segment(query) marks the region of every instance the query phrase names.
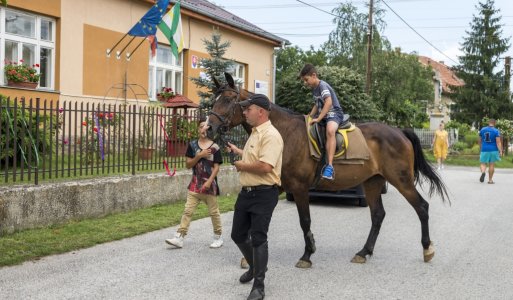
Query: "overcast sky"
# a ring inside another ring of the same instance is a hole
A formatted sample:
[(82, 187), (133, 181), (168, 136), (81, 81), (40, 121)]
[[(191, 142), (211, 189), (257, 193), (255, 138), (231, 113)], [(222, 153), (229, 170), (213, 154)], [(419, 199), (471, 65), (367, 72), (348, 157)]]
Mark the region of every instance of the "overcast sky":
[[(377, 5), (386, 10), (385, 19), (387, 26), (382, 33), (391, 43), (393, 47), (401, 47), (402, 51), (408, 53), (414, 51), (422, 55), (430, 57), (438, 61), (443, 61), (448, 65), (454, 65), (458, 61), (457, 57), (460, 53), (459, 49), (473, 16), (477, 14), (476, 6), (479, 1), (469, 0), (384, 0), (393, 10), (422, 36), (418, 35), (410, 28), (380, 0), (374, 0)], [(329, 33), (334, 29), (333, 16), (323, 11), (331, 12), (341, 2), (326, 0), (273, 0), (248, 1), (244, 0), (210, 0), (214, 3), (267, 31), (286, 39), (303, 49), (309, 49), (312, 44), (317, 50), (321, 44), (328, 40)], [(503, 37), (513, 37), (513, 0), (495, 0), (495, 7), (499, 9), (502, 17), (503, 31)], [(357, 7), (360, 12), (368, 12), (368, 1), (352, 1), (353, 5)], [(513, 56), (513, 47), (505, 55)], [(440, 49), (441, 53), (434, 48)]]

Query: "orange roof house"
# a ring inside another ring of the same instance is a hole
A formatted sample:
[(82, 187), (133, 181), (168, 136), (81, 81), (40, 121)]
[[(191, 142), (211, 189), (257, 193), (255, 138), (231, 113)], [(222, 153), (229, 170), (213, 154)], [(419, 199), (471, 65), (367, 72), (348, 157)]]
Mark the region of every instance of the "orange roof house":
[(430, 117), (430, 129), (436, 129), (441, 121), (447, 122), (450, 121), (450, 108), (453, 103), (451, 96), (452, 93), (451, 86), (463, 86), (465, 82), (456, 76), (455, 72), (441, 61), (439, 62), (425, 56), (418, 56), (418, 59), (421, 64), (427, 67), (431, 67), (434, 72), (433, 80), (434, 86), (434, 95), (433, 100), (427, 107), (427, 112)]

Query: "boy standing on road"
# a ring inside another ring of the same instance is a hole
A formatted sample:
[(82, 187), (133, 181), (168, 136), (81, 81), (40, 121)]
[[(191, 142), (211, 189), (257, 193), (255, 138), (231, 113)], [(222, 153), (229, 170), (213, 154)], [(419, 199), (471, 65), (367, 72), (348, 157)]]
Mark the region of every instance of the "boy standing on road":
[(324, 81), (319, 79), (315, 67), (311, 64), (306, 64), (301, 71), (299, 76), (306, 86), (312, 89), (313, 96), (315, 104), (309, 114), (312, 119), (309, 124), (318, 123), (326, 127), (326, 151), (328, 164), (324, 168), (322, 178), (330, 180), (334, 179), (333, 159), (336, 148), (336, 136), (335, 136), (339, 126), (343, 120), (343, 112), (335, 92), (329, 84)]
[(184, 239), (187, 234), (193, 213), (201, 201), (207, 204), (213, 227), (214, 233), (214, 239), (209, 248), (218, 248), (223, 245), (221, 217), (218, 206), (217, 197), (219, 194), (219, 189), (216, 177), (219, 171), (219, 167), (222, 162), (222, 156), (218, 145), (208, 138), (206, 134), (207, 126), (206, 121), (202, 120), (199, 125), (199, 139), (190, 142), (186, 151), (186, 167), (193, 170), (193, 175), (190, 183), (188, 187), (188, 193), (184, 211), (180, 225), (174, 238), (165, 240), (166, 243), (177, 248), (182, 248)]

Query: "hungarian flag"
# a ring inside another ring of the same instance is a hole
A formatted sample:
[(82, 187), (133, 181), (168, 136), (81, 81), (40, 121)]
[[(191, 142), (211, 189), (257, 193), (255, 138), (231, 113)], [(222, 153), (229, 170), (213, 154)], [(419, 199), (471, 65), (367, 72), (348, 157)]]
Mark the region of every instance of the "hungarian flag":
[(177, 2), (171, 10), (166, 14), (162, 17), (162, 21), (158, 25), (158, 27), (166, 37), (169, 41), (171, 46), (171, 50), (174, 56), (178, 59), (178, 55), (183, 49), (183, 36), (181, 20), (180, 9), (180, 2)]

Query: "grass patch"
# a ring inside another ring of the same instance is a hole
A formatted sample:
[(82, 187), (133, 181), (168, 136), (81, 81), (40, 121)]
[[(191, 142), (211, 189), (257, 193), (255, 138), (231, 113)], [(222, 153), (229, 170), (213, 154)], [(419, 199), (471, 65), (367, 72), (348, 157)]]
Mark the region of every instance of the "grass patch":
[[(141, 209), (126, 213), (113, 214), (99, 219), (90, 219), (79, 221), (73, 221), (65, 224), (35, 229), (31, 229), (7, 235), (0, 237), (0, 266), (6, 266), (19, 264), (25, 261), (37, 259), (44, 256), (63, 253), (96, 245), (107, 242), (134, 236), (179, 224), (184, 208), (185, 201), (180, 201), (169, 205), (158, 205), (148, 208)], [(232, 211), (236, 196), (218, 197), (219, 206), (221, 213)], [(208, 209), (206, 205), (200, 204), (195, 212), (193, 220), (208, 217)]]
[[(479, 155), (449, 155), (443, 163), (447, 165), (452, 165), (474, 167), (479, 167), (480, 165), (479, 159)], [(496, 168), (513, 168), (513, 154), (508, 154), (510, 155), (501, 157), (501, 161), (496, 162), (495, 165)], [(433, 155), (432, 151), (424, 151), (427, 160), (436, 165), (436, 161)]]

